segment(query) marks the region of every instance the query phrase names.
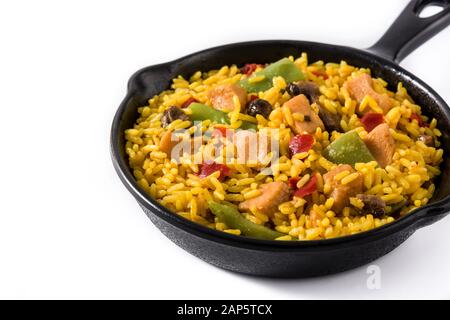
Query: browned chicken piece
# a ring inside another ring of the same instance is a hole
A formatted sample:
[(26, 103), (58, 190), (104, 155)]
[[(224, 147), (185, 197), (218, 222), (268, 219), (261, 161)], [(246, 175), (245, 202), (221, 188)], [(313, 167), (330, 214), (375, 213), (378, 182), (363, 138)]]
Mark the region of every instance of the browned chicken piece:
[(302, 94), (294, 97), (284, 103), (284, 106), (289, 108), (292, 114), (299, 113), (304, 115), (304, 121), (300, 121), (294, 120), (294, 124), (291, 128), (294, 132), (296, 134), (308, 133), (313, 134), (319, 126), (324, 131), (324, 125), (322, 121), (316, 112), (312, 109), (306, 96)]
[(289, 188), (287, 184), (282, 182), (271, 182), (260, 186), (259, 190), (262, 192), (260, 196), (250, 199), (240, 203), (239, 208), (242, 211), (250, 212), (251, 208), (255, 208), (259, 211), (269, 216), (273, 215), (277, 211), (280, 204), (289, 200)]
[(171, 152), (174, 146), (178, 144), (180, 140), (179, 138), (173, 137), (174, 140), (172, 140), (172, 136), (173, 130), (169, 130), (165, 132), (161, 138), (159, 146), (160, 150), (166, 153), (169, 157), (171, 156)]
[[(196, 153), (199, 149), (203, 142), (202, 137), (191, 138), (187, 138), (182, 136), (177, 136), (174, 134), (172, 129), (165, 132), (162, 136), (160, 141), (159, 146), (160, 151), (165, 152), (168, 156), (168, 157), (173, 159), (177, 159), (181, 156), (186, 152)], [(173, 150), (176, 146), (178, 150)]]
[(349, 198), (361, 193), (363, 189), (363, 178), (361, 174), (354, 180), (346, 184), (342, 184), (340, 180), (336, 180), (335, 177), (338, 173), (345, 171), (352, 173), (357, 172), (349, 164), (343, 164), (339, 165), (327, 173), (323, 175), (325, 183), (330, 185), (332, 189), (331, 197), (334, 199), (333, 210), (338, 214), (342, 211), (345, 206), (348, 206), (349, 202)]
[(382, 123), (373, 129), (364, 139), (365, 144), (366, 144), (370, 151), (377, 161), (379, 165), (383, 168), (390, 164), (395, 151), (395, 142), (390, 132), (389, 127), (386, 123)]
[[(348, 80), (344, 85), (347, 89), (352, 97), (354, 97), (360, 104), (366, 95), (372, 96), (372, 98), (376, 101), (378, 105), (383, 111), (384, 115), (390, 110), (392, 106), (392, 102), (390, 98), (386, 95), (377, 93), (373, 88), (373, 81), (370, 75), (364, 73)], [(363, 113), (371, 111), (373, 112), (369, 106), (363, 112)]]
[(320, 92), (319, 87), (316, 83), (308, 81), (299, 81), (294, 83), (289, 84), (287, 89), (289, 93), (293, 96), (304, 94), (308, 99), (311, 104), (316, 103), (318, 107), (319, 111), (318, 115), (322, 121), (326, 130), (330, 132), (334, 131), (343, 132), (340, 124), (341, 118), (338, 114), (335, 114), (329, 111), (323, 106), (321, 104), (319, 100), (320, 96)]
[(233, 138), (233, 142), (236, 148), (236, 155), (238, 163), (245, 164), (256, 164), (256, 169), (259, 169), (263, 167), (263, 160), (265, 160), (270, 151), (271, 142), (269, 137), (267, 135), (259, 134), (255, 132), (248, 130), (239, 130), (234, 134)]
[(229, 112), (234, 110), (234, 104), (233, 97), (237, 96), (239, 100), (241, 105), (241, 109), (245, 108), (247, 98), (247, 94), (245, 90), (236, 84), (226, 84), (217, 86), (213, 89), (208, 92), (208, 97), (209, 97), (214, 108), (225, 112)]

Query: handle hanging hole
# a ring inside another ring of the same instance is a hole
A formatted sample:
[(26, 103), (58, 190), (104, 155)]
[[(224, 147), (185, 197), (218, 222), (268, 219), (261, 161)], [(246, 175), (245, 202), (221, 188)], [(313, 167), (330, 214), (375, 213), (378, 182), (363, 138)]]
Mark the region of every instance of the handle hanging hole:
[(443, 11), (444, 9), (445, 8), (441, 5), (435, 4), (430, 3), (421, 9), (417, 14), (419, 18), (428, 18), (433, 16)]

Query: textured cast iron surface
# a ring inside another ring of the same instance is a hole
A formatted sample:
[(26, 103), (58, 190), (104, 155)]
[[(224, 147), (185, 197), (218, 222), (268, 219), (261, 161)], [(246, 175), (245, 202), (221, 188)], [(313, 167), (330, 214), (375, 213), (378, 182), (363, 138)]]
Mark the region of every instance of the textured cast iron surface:
[(318, 250), (279, 250), (269, 251), (230, 246), (217, 242), (200, 240), (197, 236), (176, 227), (162, 219), (157, 218), (151, 211), (142, 206), (143, 210), (160, 231), (180, 247), (197, 257), (211, 264), (224, 269), (245, 274), (263, 276), (292, 277), (306, 277), (329, 274), (348, 270), (366, 264), (391, 251), (408, 238), (412, 231), (408, 229), (385, 239), (371, 242), (363, 242), (350, 247), (344, 246), (325, 252)]
[(142, 69), (129, 80), (129, 92), (120, 106), (113, 123), (111, 141), (112, 158), (116, 170), (124, 184), (137, 200), (155, 225), (172, 241), (190, 253), (214, 265), (225, 269), (248, 274), (281, 277), (301, 277), (323, 275), (342, 271), (363, 265), (389, 252), (406, 240), (417, 228), (430, 224), (442, 218), (449, 210), (449, 162), (446, 151), (445, 161), (442, 166), (443, 174), (437, 183), (438, 189), (431, 205), (424, 207), (393, 223), (364, 233), (330, 240), (281, 242), (258, 240), (240, 237), (209, 229), (173, 214), (153, 200), (140, 189), (132, 176), (124, 150), (124, 130), (132, 126), (138, 116), (137, 108), (145, 104), (148, 98), (169, 87), (171, 79), (181, 74), (186, 77), (198, 70), (209, 70), (232, 64), (242, 65), (247, 62), (262, 63), (272, 62), (289, 55), (297, 56), (302, 51), (307, 52), (310, 61), (321, 60), (328, 62), (339, 62), (344, 59), (350, 64), (360, 67), (370, 67), (375, 77), (381, 77), (387, 81), (393, 90), (400, 80), (416, 102), (423, 107), (423, 112), (439, 119), (439, 128), (443, 133), (442, 140), (445, 146), (449, 145), (450, 114), (447, 105), (434, 91), (421, 81), (394, 63), (364, 51), (351, 48), (310, 42), (274, 40), (233, 44), (203, 51), (172, 62)]

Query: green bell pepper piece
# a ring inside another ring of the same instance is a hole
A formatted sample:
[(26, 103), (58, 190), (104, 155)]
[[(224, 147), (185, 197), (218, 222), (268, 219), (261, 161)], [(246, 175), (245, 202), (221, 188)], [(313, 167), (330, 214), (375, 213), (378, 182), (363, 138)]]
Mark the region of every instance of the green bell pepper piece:
[(209, 208), (214, 215), (218, 217), (220, 221), (224, 222), (228, 227), (241, 230), (242, 234), (246, 236), (255, 238), (260, 239), (269, 240), (273, 240), (284, 235), (284, 234), (273, 230), (264, 226), (256, 224), (248, 220), (235, 208), (225, 204), (220, 204), (213, 201), (209, 201), (208, 204)]
[(375, 159), (365, 144), (356, 131), (349, 131), (341, 136), (333, 142), (325, 149), (323, 154), (325, 158), (334, 163), (339, 164), (348, 164), (353, 165), (356, 163), (366, 163), (371, 161), (375, 161)]
[[(303, 73), (292, 61), (287, 58), (282, 59), (269, 65), (261, 71), (254, 73), (249, 77), (240, 81), (238, 84), (248, 92), (256, 92), (265, 91), (269, 89), (273, 86), (272, 79), (277, 76), (282, 76), (287, 83), (306, 79)], [(256, 82), (252, 82), (248, 80), (259, 76), (264, 76), (263, 80)]]
[[(231, 124), (227, 113), (221, 111), (200, 103), (191, 103), (189, 107), (192, 111), (190, 118), (191, 121), (199, 121), (210, 120), (219, 124)], [(244, 130), (249, 130), (251, 129), (257, 131), (257, 125), (253, 123), (247, 121), (243, 121), (240, 128)]]

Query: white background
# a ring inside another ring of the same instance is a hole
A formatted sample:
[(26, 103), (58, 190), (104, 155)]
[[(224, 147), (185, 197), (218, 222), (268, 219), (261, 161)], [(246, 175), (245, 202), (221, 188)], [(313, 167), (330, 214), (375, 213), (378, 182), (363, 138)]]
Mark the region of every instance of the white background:
[[(141, 67), (167, 61), (205, 48), (231, 42), (261, 39), (298, 39), (347, 45), (362, 48), (370, 46), (387, 28), (408, 1), (324, 1), (173, 1), (5, 1), (0, 4), (0, 135), (1, 139), (0, 214), (0, 298), (171, 298), (254, 299), (395, 298), (450, 298), (450, 218), (418, 231), (404, 245), (376, 262), (382, 273), (381, 290), (369, 290), (366, 286), (366, 267), (327, 277), (302, 280), (263, 279), (239, 275), (215, 268), (191, 256), (164, 237), (151, 223), (119, 180), (112, 167), (109, 152), (109, 129), (115, 110), (124, 96), (128, 77)], [(446, 101), (450, 103), (450, 27), (404, 59), (402, 65), (430, 84)]]

